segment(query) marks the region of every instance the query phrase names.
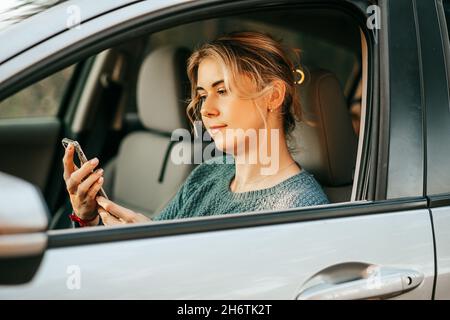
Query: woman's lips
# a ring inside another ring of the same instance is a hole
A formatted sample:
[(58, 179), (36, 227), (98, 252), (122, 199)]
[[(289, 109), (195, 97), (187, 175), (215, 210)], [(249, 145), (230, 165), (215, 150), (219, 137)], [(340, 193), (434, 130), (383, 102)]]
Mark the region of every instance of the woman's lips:
[(212, 135), (213, 135), (217, 134), (220, 130), (226, 127), (226, 125), (219, 125), (221, 126), (217, 125), (219, 126), (211, 126), (210, 129)]

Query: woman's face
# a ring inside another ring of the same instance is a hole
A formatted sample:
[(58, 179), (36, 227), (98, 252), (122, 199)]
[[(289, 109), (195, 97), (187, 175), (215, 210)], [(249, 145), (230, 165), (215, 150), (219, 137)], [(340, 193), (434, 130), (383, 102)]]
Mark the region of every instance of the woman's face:
[[(224, 152), (237, 154), (239, 147), (247, 149), (249, 146), (249, 135), (240, 134), (236, 129), (240, 129), (247, 133), (254, 132), (257, 138), (260, 129), (264, 129), (264, 120), (257, 108), (259, 107), (264, 117), (268, 116), (263, 97), (257, 100), (246, 99), (239, 97), (232, 83), (230, 84), (232, 92), (227, 92), (224, 82), (224, 76), (220, 64), (210, 58), (201, 61), (198, 69), (197, 94), (202, 99), (201, 108), (201, 114), (203, 123), (211, 136), (214, 140), (217, 148)], [(256, 88), (247, 77), (242, 77), (241, 82), (243, 92), (249, 92), (254, 93)], [(257, 102), (258, 106), (254, 103)]]

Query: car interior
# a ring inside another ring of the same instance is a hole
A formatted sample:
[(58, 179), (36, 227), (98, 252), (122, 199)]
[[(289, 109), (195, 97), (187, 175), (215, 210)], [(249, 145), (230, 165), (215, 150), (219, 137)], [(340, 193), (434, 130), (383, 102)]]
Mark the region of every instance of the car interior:
[[(353, 17), (343, 12), (331, 9), (318, 9), (286, 10), (280, 9), (276, 12), (263, 10), (193, 22), (137, 37), (89, 57), (72, 66), (65, 92), (58, 115), (64, 123), (59, 138), (67, 137), (79, 141), (88, 158), (98, 157), (105, 172), (104, 188), (110, 199), (126, 207), (151, 217), (155, 216), (175, 194), (196, 164), (176, 165), (169, 160), (174, 146), (180, 143), (192, 144), (185, 141), (172, 141), (171, 134), (177, 127), (192, 131), (185, 111), (190, 89), (186, 73), (186, 59), (200, 44), (228, 31), (251, 30), (267, 32), (288, 46), (300, 49), (299, 67), (306, 76), (300, 87), (300, 99), (304, 120), (297, 124), (290, 142), (295, 160), (315, 176), (322, 186), (331, 203), (351, 201), (355, 179), (362, 121), (361, 115), (364, 104), (362, 92), (366, 85), (363, 75), (364, 36)], [(52, 159), (46, 158), (50, 168), (40, 186), (53, 215), (49, 229), (70, 228), (70, 222), (67, 216), (71, 210), (62, 175), (63, 148), (59, 145)], [(0, 163), (0, 171), (13, 171), (13, 164)], [(30, 180), (29, 176), (22, 174), (25, 179)]]

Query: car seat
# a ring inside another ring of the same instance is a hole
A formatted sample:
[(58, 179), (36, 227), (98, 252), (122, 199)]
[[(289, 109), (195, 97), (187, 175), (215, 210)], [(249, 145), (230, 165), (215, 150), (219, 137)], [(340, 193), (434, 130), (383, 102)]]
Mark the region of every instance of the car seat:
[(146, 130), (131, 133), (122, 140), (116, 157), (109, 162), (105, 169), (105, 175), (104, 189), (112, 200), (123, 206), (151, 217), (158, 213), (177, 191), (193, 168), (193, 165), (187, 164), (178, 165), (170, 161), (170, 153), (176, 143), (191, 143), (185, 141), (175, 142), (170, 140), (172, 131), (179, 128), (188, 128), (187, 118), (185, 113), (188, 82), (186, 74), (186, 62), (189, 55), (189, 49), (167, 46), (153, 50), (144, 60), (140, 68), (137, 85), (137, 105), (139, 118)]
[(313, 69), (307, 74), (305, 83), (299, 86), (300, 102), (303, 114), (303, 121), (297, 123), (293, 133), (294, 147), (296, 151), (293, 155), (294, 159), (320, 182), (331, 203), (350, 201), (352, 189), (354, 171), (356, 159), (358, 139), (353, 130), (351, 118), (342, 89), (337, 78), (332, 72), (321, 69)]

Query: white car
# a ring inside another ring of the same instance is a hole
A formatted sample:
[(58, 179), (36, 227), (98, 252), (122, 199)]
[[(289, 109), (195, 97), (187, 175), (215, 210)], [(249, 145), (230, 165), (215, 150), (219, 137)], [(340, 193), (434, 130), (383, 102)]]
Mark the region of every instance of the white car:
[[(411, 0), (380, 1), (379, 6), (363, 0), (334, 1), (244, 0), (240, 1), (156, 0), (76, 0), (59, 2), (0, 30), (0, 190), (0, 299), (354, 299), (377, 298), (410, 299), (450, 299), (450, 119), (449, 98), (450, 50), (447, 21), (450, 16), (450, 1), (434, 0), (435, 5)], [(171, 131), (188, 126), (184, 113), (186, 92), (185, 65), (187, 55), (200, 43), (232, 30), (255, 30), (267, 32), (301, 50), (301, 66), (308, 77), (300, 89), (303, 109), (321, 123), (312, 129), (298, 126), (296, 142), (302, 151), (295, 158), (319, 180), (332, 203), (328, 205), (110, 227), (73, 228), (67, 216), (71, 211), (62, 175), (62, 137), (78, 140), (89, 158), (97, 156), (105, 172), (105, 191), (114, 201), (154, 217), (174, 194), (196, 164), (173, 164), (168, 156), (178, 142), (171, 141)]]

